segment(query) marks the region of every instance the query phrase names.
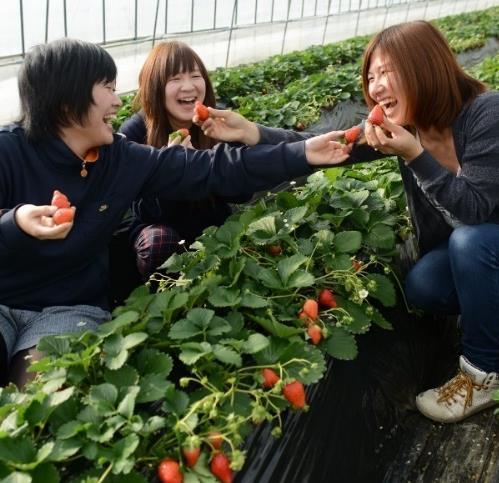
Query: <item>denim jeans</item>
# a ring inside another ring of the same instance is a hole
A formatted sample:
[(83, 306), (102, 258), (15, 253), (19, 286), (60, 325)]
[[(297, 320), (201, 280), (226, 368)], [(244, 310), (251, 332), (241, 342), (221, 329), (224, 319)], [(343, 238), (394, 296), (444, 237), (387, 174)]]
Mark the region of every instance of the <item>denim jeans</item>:
[(474, 365), (487, 372), (499, 372), (499, 224), (481, 224), (460, 226), (453, 231), (448, 241), (442, 244), (422, 257), (408, 274), (405, 283), (406, 297), (411, 305), (429, 312), (448, 314), (461, 314), (461, 352)]

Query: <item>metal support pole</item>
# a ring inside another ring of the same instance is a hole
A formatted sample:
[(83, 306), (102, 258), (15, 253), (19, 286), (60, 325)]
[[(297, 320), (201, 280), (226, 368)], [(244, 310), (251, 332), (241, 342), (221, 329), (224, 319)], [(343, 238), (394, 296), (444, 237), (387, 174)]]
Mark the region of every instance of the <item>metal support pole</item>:
[(358, 9), (358, 13), (356, 21), (356, 24), (354, 36), (358, 36), (358, 32), (360, 16), (362, 5), (362, 0), (360, 0)]
[(216, 23), (217, 7), (217, 0), (214, 0), (214, 6), (213, 23), (213, 29), (217, 28), (216, 27)]
[(425, 8), (423, 16), (423, 19), (426, 20), (427, 10), (428, 10), (429, 0), (426, 0)]
[(168, 27), (168, 0), (165, 0), (165, 20), (164, 35), (168, 34), (167, 33)]
[(328, 0), (327, 11), (326, 15), (326, 19), (323, 33), (322, 40), (322, 45), (324, 45), (325, 41), (326, 33), (328, 25), (329, 18), (330, 14), (331, 0)]
[(23, 4), (23, 0), (19, 0), (20, 15), (20, 19), (21, 39), (21, 47), (22, 57), (26, 56), (25, 55), (25, 44), (24, 25)]
[(134, 40), (136, 40), (138, 36), (138, 0), (135, 0), (135, 4), (134, 21)]
[(410, 7), (410, 3), (411, 2), (407, 1), (407, 6), (406, 11), (405, 22), (409, 21), (408, 20)]
[(255, 0), (255, 4), (254, 17), (254, 23), (256, 26), (257, 20), (258, 3), (258, 0)]
[(275, 1), (273, 0), (272, 0), (271, 7), (271, 20), (270, 20), (272, 24), (274, 17), (274, 5)]
[(157, 23), (158, 19), (159, 7), (160, 0), (157, 0), (156, 3), (156, 7), (155, 14), (153, 31), (152, 46), (156, 45), (155, 44), (156, 34)]
[(191, 34), (193, 32), (194, 14), (194, 0), (191, 0), (191, 15), (190, 30)]
[(289, 16), (290, 12), (291, 0), (288, 0), (288, 5), (286, 19), (284, 28), (282, 44), (281, 49), (281, 55), (283, 54), (284, 50), (286, 36), (288, 24), (289, 22)]
[(303, 19), (304, 15), (304, 0), (302, 0), (301, 7), (301, 19)]
[(66, 0), (64, 0), (63, 5), (64, 24), (64, 36), (67, 37), (68, 30), (67, 29), (67, 7)]
[(49, 42), (48, 41), (48, 32), (49, 20), (49, 16), (50, 0), (46, 0), (46, 11), (45, 30), (45, 43)]
[(317, 16), (317, 2), (318, 4), (317, 0), (315, 0), (314, 11), (314, 16)]
[(233, 30), (234, 27), (235, 19), (237, 12), (237, 6), (238, 0), (234, 0), (233, 10), (232, 15), (231, 24), (229, 34), (228, 45), (227, 49), (225, 66), (227, 69), (230, 52), (231, 43)]
[(102, 20), (103, 44), (107, 43), (106, 42), (106, 0), (102, 0)]

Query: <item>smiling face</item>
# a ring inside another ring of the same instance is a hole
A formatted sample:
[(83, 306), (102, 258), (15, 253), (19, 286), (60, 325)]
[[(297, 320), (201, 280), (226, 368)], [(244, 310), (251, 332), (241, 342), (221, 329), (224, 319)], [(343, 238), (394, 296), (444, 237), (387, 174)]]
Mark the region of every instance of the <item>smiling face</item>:
[(192, 124), (192, 119), (194, 112), (194, 104), (197, 100), (203, 102), (206, 94), (206, 84), (204, 79), (200, 70), (196, 67), (193, 71), (178, 73), (168, 78), (165, 87), (165, 106), (170, 124), (176, 129), (183, 127), (190, 128)]
[(73, 128), (79, 130), (81, 134), (87, 138), (90, 147), (95, 147), (113, 143), (113, 131), (112, 122), (116, 117), (117, 112), (122, 103), (115, 91), (115, 81), (107, 82), (96, 83), (92, 90), (92, 97), (93, 101), (82, 124), (73, 126)]
[(368, 90), (369, 95), (375, 103), (380, 104), (388, 120), (393, 123), (400, 125), (404, 125), (411, 124), (407, 114), (408, 110), (408, 105), (407, 98), (403, 90), (397, 73), (388, 55), (382, 53), (379, 48), (376, 48), (371, 55), (367, 74)]

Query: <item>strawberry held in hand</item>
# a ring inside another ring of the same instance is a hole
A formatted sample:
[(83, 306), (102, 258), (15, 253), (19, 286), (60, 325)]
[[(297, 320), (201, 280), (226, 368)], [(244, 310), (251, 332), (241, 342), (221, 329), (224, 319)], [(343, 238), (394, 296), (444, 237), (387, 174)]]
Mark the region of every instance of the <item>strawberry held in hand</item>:
[(203, 122), (208, 119), (209, 115), (209, 112), (207, 108), (202, 102), (198, 101), (195, 102), (194, 112), (200, 122)]
[(74, 210), (70, 208), (70, 203), (66, 195), (62, 193), (57, 190), (54, 190), (53, 195), (51, 202), (51, 206), (55, 206), (58, 208), (52, 217), (53, 221), (57, 226), (63, 223), (72, 222), (74, 218)]
[(357, 125), (350, 128), (345, 131), (343, 136), (344, 136), (345, 143), (348, 144), (353, 143), (357, 141), (362, 132), (362, 129), (360, 125)]
[(178, 130), (173, 132), (169, 135), (168, 141), (169, 143), (175, 139), (179, 137), (180, 137), (181, 142), (182, 141), (190, 134), (188, 129), (184, 128), (182, 128)]
[(374, 106), (374, 107), (369, 114), (368, 119), (367, 119), (371, 124), (375, 125), (380, 126), (383, 122), (384, 113), (382, 107), (378, 104)]

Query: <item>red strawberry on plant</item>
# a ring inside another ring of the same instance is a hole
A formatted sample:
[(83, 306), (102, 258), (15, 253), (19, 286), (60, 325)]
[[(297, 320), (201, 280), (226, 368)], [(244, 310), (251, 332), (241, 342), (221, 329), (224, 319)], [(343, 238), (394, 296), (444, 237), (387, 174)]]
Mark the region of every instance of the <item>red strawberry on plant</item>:
[(208, 119), (209, 115), (209, 112), (206, 106), (200, 101), (196, 101), (195, 104), (194, 108), (194, 112), (197, 116), (199, 121), (203, 122)]
[(191, 468), (195, 466), (199, 458), (201, 450), (199, 446), (186, 446), (182, 448), (182, 453), (184, 457), (186, 466), (190, 467)]
[(384, 113), (382, 107), (378, 104), (374, 106), (374, 107), (371, 111), (368, 116), (368, 121), (372, 123), (371, 124), (375, 125), (380, 126), (383, 122)]
[(319, 326), (315, 324), (313, 324), (308, 327), (307, 332), (313, 344), (316, 345), (321, 341), (322, 337), (322, 332)]
[(309, 326), (313, 322), (308, 315), (304, 310), (301, 310), (298, 314), (299, 318), (303, 320), (303, 323), (307, 326)]
[(332, 308), (336, 308), (337, 307), (337, 303), (333, 294), (331, 290), (327, 289), (322, 289), (319, 294), (318, 299), (320, 305), (324, 307)]
[(362, 132), (362, 128), (358, 125), (357, 125), (350, 128), (345, 131), (343, 136), (344, 136), (345, 143), (348, 144), (356, 142)]
[(300, 409), (305, 407), (306, 403), (304, 386), (301, 382), (296, 380), (296, 381), (289, 383), (284, 386), (283, 391), (284, 396), (288, 401), (294, 409)]
[(157, 475), (161, 483), (183, 483), (183, 475), (180, 469), (179, 463), (175, 460), (170, 458), (164, 458), (160, 463), (157, 470)]
[(269, 368), (264, 368), (262, 371), (263, 381), (263, 385), (264, 387), (269, 389), (273, 387), (280, 379), (279, 375), (273, 370)]
[(352, 267), (353, 267), (355, 272), (357, 272), (361, 270), (362, 268), (362, 263), (354, 259), (352, 261)]
[(230, 462), (228, 458), (224, 453), (221, 452), (214, 455), (210, 463), (210, 469), (213, 475), (217, 477), (222, 483), (232, 483), (233, 479), (233, 475), (232, 470), (230, 467)]
[(223, 442), (223, 438), (221, 434), (217, 431), (213, 431), (209, 433), (208, 438), (209, 441), (211, 445), (215, 450), (219, 450), (221, 447)]
[(266, 249), (268, 254), (275, 257), (280, 255), (281, 253), (282, 255), (282, 247), (279, 245), (268, 245)]
[(302, 311), (312, 320), (315, 321), (318, 317), (319, 307), (318, 309), (318, 304), (315, 300), (311, 299), (307, 299), (304, 303)]

